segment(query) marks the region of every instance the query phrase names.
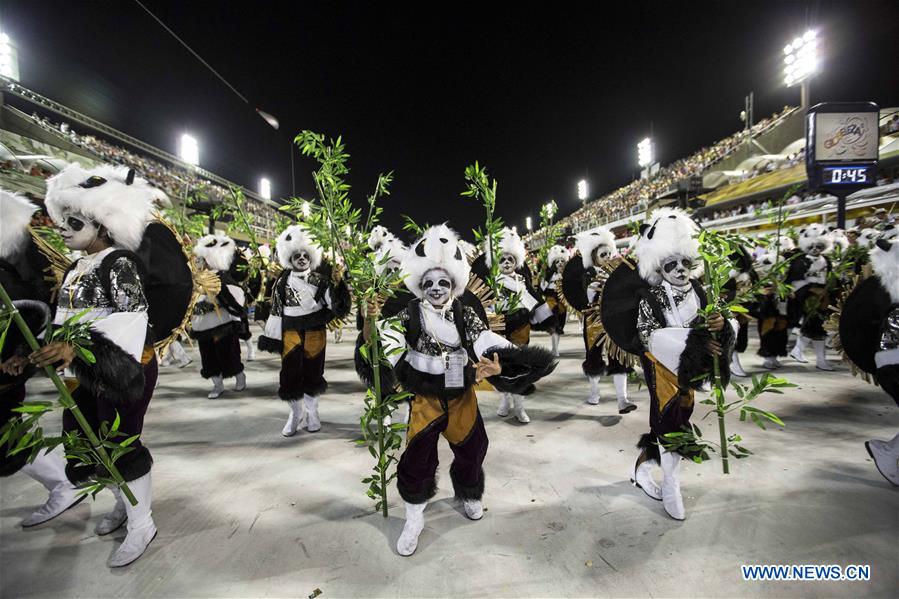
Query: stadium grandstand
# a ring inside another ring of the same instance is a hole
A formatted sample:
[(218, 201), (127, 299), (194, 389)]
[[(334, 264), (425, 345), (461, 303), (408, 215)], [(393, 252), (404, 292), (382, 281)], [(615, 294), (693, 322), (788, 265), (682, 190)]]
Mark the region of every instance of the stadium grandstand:
[(171, 201), (178, 204), (192, 197), (193, 207), (206, 211), (223, 200), (234, 189), (241, 190), (247, 199), (246, 208), (254, 217), (253, 227), (258, 235), (267, 238), (274, 237), (278, 203), (263, 198), (255, 192), (203, 169), (186, 163), (176, 156), (144, 142), (28, 89), (8, 79), (0, 78), (0, 176), (4, 188), (23, 193), (40, 202), (45, 194), (45, 180), (73, 161), (88, 167), (103, 163), (112, 163), (130, 167), (167, 194)]
[[(650, 178), (638, 179), (612, 192), (588, 202), (570, 215), (559, 220), (565, 235), (570, 236), (603, 225), (613, 229), (621, 245), (627, 245), (632, 223), (642, 221), (652, 208), (673, 204), (686, 205), (705, 226), (754, 234), (764, 233), (778, 202), (788, 190), (795, 189), (787, 200), (789, 225), (798, 225), (805, 222), (834, 222), (836, 212), (836, 197), (808, 191), (805, 166), (804, 110), (794, 107), (785, 107), (782, 111), (689, 156), (660, 169)], [(880, 113), (879, 176), (876, 187), (852, 194), (847, 200), (847, 220), (861, 226), (880, 209), (891, 213), (899, 195), (899, 108), (885, 108)], [(546, 230), (538, 229), (524, 238), (531, 248), (544, 246)]]

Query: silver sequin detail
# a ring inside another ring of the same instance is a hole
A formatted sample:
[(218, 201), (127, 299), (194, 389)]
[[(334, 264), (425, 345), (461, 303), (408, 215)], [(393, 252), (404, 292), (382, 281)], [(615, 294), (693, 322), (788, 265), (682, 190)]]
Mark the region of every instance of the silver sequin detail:
[(884, 351), (899, 348), (899, 308), (893, 308), (888, 314), (883, 324), (883, 330), (880, 342), (880, 350)]
[[(475, 341), (487, 328), (474, 310), (468, 306), (463, 306), (463, 311), (464, 329), (469, 343), (473, 344)], [(455, 347), (449, 347), (445, 344), (442, 344), (433, 339), (423, 327), (417, 343), (415, 350), (423, 354), (434, 356), (442, 356), (445, 349), (458, 349)], [(401, 322), (406, 322), (410, 319), (407, 307), (396, 315)], [(451, 323), (454, 323), (454, 314), (452, 310), (447, 310), (446, 315), (446, 320)]]
[[(669, 326), (668, 323), (660, 323), (656, 318), (652, 310), (649, 302), (645, 299), (640, 299), (638, 310), (637, 329), (638, 335), (644, 348), (648, 349), (650, 336), (656, 330)], [(664, 288), (660, 285), (656, 286), (652, 286), (649, 290), (658, 304), (661, 305), (663, 310), (671, 310), (667, 295)], [(679, 306), (684, 302), (692, 291), (692, 287), (688, 287), (682, 290), (672, 287), (672, 296), (676, 305)]]
[(59, 307), (65, 309), (78, 309), (112, 308), (117, 312), (145, 312), (148, 308), (147, 302), (136, 266), (130, 258), (120, 257), (110, 267), (110, 284), (111, 298), (99, 278), (99, 262), (87, 272), (79, 276), (73, 271), (67, 278), (59, 295)]

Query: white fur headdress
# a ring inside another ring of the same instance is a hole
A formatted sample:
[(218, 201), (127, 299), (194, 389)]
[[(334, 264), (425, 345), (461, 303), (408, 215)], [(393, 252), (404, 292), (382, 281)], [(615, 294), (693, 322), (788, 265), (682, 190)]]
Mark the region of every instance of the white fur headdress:
[(459, 239), (458, 243), (464, 254), (470, 263), (477, 257), (478, 253), (477, 246), (463, 239)]
[(820, 243), (824, 245), (823, 253), (828, 253), (832, 247), (832, 241), (829, 230), (823, 225), (816, 223), (812, 223), (799, 230), (799, 246), (802, 251), (806, 252), (815, 244)]
[(369, 235), (368, 244), (372, 250), (377, 250), (387, 239), (395, 237), (385, 226), (378, 225), (373, 227)]
[(229, 270), (233, 262), (237, 250), (235, 242), (229, 236), (220, 234), (216, 235), (209, 234), (200, 238), (194, 248), (194, 254), (203, 259), (209, 269), (220, 272)]
[(409, 249), (398, 239), (391, 235), (383, 241), (375, 251), (375, 265), (376, 271), (380, 274), (392, 263), (400, 265)]
[(290, 261), (292, 256), (300, 250), (304, 250), (309, 254), (311, 266), (313, 270), (317, 268), (321, 265), (323, 251), (320, 245), (315, 241), (307, 230), (302, 225), (291, 225), (284, 230), (278, 237), (276, 241), (276, 249), (279, 262), (283, 268), (290, 269), (291, 265)]
[(873, 248), (875, 243), (880, 236), (880, 232), (878, 230), (871, 228), (865, 228), (860, 231), (857, 242), (860, 246), (868, 248)]
[(458, 242), (458, 235), (445, 224), (430, 227), (424, 233), (421, 239), (414, 243), (403, 259), (401, 267), (406, 276), (404, 281), (408, 289), (419, 298), (423, 297), (421, 282), (427, 272), (436, 269), (443, 269), (449, 274), (453, 284), (452, 296), (456, 297), (462, 294), (468, 283), (471, 268)]
[[(870, 258), (874, 272), (880, 279), (881, 284), (888, 292), (893, 303), (899, 303), (899, 229), (892, 227), (881, 233), (870, 252)], [(880, 246), (888, 246), (888, 251)]]
[(674, 255), (680, 255), (694, 259), (699, 258), (698, 228), (697, 224), (682, 210), (674, 208), (661, 208), (654, 211), (651, 216), (640, 228), (641, 234), (634, 248), (634, 253), (637, 257), (640, 276), (652, 285), (659, 285), (662, 280), (660, 270), (664, 260)]
[(145, 179), (134, 176), (134, 172), (128, 168), (106, 165), (87, 170), (77, 163), (71, 163), (59, 173), (47, 180), (46, 205), (49, 215), (55, 223), (62, 224), (67, 215), (79, 213), (105, 227), (115, 245), (133, 251), (139, 247), (146, 226), (152, 218), (153, 202), (167, 203), (168, 199), (163, 192), (153, 187)]
[(607, 247), (611, 258), (618, 254), (614, 234), (608, 229), (604, 227), (599, 227), (592, 231), (580, 233), (576, 237), (576, 246), (581, 255), (581, 258), (584, 268), (597, 267), (600, 265), (593, 261), (593, 253), (597, 247)]
[(32, 216), (38, 207), (22, 195), (0, 190), (0, 236), (0, 259), (9, 259), (19, 254), (25, 247), (26, 242), (29, 237), (29, 227)]
[[(516, 268), (520, 268), (525, 265), (526, 255), (526, 249), (524, 243), (518, 233), (506, 226), (501, 232), (501, 237), (499, 243), (499, 253), (501, 257), (504, 254), (510, 254), (516, 259)], [(486, 261), (488, 266), (492, 266), (492, 255), (487, 249), (485, 241), (484, 250), (486, 254)]]
[(567, 249), (560, 245), (553, 245), (549, 250), (547, 254), (547, 264), (550, 268), (559, 260), (567, 261), (570, 255)]
[(843, 253), (849, 248), (849, 241), (845, 231), (844, 230), (836, 228), (830, 231), (830, 238), (832, 243), (833, 249), (840, 248)]
[[(794, 250), (796, 248), (796, 244), (794, 240), (790, 237), (786, 235), (780, 235), (779, 238), (779, 246), (781, 253)], [(769, 245), (769, 249), (773, 249), (778, 240), (775, 236)]]

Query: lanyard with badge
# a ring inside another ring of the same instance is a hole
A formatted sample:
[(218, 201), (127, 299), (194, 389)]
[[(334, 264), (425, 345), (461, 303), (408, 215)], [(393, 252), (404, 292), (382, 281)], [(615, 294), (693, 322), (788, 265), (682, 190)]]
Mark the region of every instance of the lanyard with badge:
[[(444, 385), (446, 389), (459, 389), (464, 388), (464, 369), (468, 362), (468, 355), (464, 348), (460, 348), (452, 350), (443, 345), (437, 335), (428, 331), (428, 333), (438, 346), (440, 348), (441, 356), (445, 370), (444, 375)], [(440, 312), (445, 320), (446, 307)], [(423, 318), (425, 326), (427, 330), (427, 318)], [(462, 340), (460, 336), (460, 345)]]

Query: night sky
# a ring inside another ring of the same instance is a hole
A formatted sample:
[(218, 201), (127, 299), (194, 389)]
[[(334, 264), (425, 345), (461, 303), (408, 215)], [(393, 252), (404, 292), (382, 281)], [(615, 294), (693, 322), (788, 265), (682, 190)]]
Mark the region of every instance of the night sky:
[[(132, 1), (66, 1), (0, 2), (0, 27), (18, 43), (22, 84), (172, 153), (182, 132), (190, 132), (201, 141), (201, 166), (255, 190), (259, 176), (269, 176), (276, 196), (291, 194), (289, 141), (301, 128), (343, 135), (350, 151), (354, 196), (360, 203), (380, 171), (395, 170), (394, 195), (385, 202), (387, 226), (399, 230), (401, 213), (429, 222), (448, 220), (461, 231), (477, 225), (483, 217), (480, 207), (461, 197), (464, 166), (478, 159), (499, 182), (498, 212), (522, 230), (525, 218), (552, 197), (565, 215), (577, 208), (576, 181), (587, 177), (594, 197), (628, 182), (636, 173), (636, 143), (654, 129), (658, 157), (664, 165), (739, 129), (744, 95), (755, 91), (757, 119), (799, 101), (799, 90), (782, 85), (782, 47), (811, 25), (820, 31), (823, 73), (812, 81), (812, 100), (874, 100), (882, 106), (899, 105), (899, 2), (660, 2), (592, 3), (574, 7), (444, 3), (417, 4), (304, 2), (293, 3), (146, 1), (147, 6), (237, 88), (253, 105), (244, 104)], [(297, 156), (297, 195), (310, 194), (312, 162)], [(252, 111), (257, 106), (279, 117), (282, 129), (276, 132)]]

